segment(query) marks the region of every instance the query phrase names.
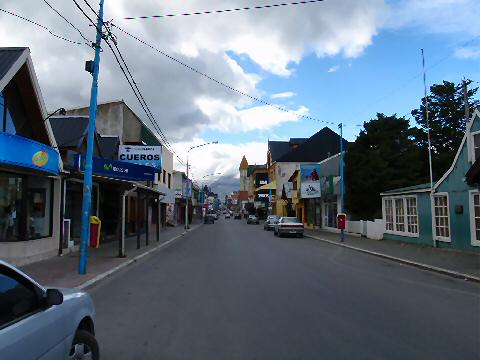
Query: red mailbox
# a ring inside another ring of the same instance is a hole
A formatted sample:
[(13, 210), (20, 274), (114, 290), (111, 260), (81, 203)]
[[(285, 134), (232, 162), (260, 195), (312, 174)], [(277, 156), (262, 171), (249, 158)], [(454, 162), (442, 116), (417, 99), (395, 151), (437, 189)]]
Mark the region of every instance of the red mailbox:
[(337, 219), (338, 229), (345, 230), (346, 226), (346, 214), (344, 213), (338, 213), (337, 215)]

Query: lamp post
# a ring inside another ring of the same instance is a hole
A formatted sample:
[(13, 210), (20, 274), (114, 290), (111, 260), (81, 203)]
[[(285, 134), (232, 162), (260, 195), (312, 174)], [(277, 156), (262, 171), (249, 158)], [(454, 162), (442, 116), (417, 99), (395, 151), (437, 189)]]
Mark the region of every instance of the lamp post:
[(212, 141), (214, 142), (210, 142), (190, 147), (187, 153), (186, 175), (187, 179), (186, 180), (186, 194), (185, 198), (186, 202), (185, 221), (185, 229), (189, 229), (188, 220), (189, 202), (191, 194), (190, 195), (191, 190), (189, 191), (187, 190), (191, 189), (190, 181), (189, 176), (189, 153), (194, 149), (205, 146), (213, 144), (218, 144), (218, 141)]

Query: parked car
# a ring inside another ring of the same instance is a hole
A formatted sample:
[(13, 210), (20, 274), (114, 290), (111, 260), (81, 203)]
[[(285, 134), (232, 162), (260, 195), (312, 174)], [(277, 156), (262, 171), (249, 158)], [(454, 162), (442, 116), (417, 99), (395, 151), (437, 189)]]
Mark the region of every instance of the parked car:
[(273, 230), (274, 230), (276, 224), (280, 218), (278, 215), (269, 215), (266, 220), (264, 224), (264, 230), (268, 231)]
[(249, 215), (247, 219), (247, 224), (259, 224), (259, 220), (256, 215)]
[(239, 212), (235, 213), (234, 218), (235, 219), (241, 219), (242, 217), (241, 218), (241, 213), (237, 213)]
[(227, 212), (225, 215), (225, 219), (230, 219), (231, 218), (230, 213)]
[(0, 260), (0, 359), (99, 359), (99, 347), (95, 338), (94, 327), (95, 312), (92, 300), (87, 293), (74, 289), (62, 289), (44, 288), (24, 273), (12, 266)]
[(303, 237), (304, 231), (304, 227), (303, 223), (294, 217), (281, 217), (275, 225), (274, 230), (274, 235), (277, 236), (290, 235), (294, 235), (299, 237)]

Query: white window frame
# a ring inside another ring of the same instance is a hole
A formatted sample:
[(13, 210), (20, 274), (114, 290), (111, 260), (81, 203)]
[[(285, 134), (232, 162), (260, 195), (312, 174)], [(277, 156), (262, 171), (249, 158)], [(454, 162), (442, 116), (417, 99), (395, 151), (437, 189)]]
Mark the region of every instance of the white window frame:
[[(445, 242), (451, 242), (451, 225), (450, 208), (449, 193), (447, 192), (437, 192), (432, 195), (431, 200), (432, 225), (432, 234), (435, 240)], [(448, 215), (447, 213), (448, 223), (448, 231), (449, 235), (448, 237), (438, 236), (436, 234), (435, 210), (435, 203), (434, 198), (441, 196), (446, 196), (447, 200), (447, 209)]]
[(474, 246), (480, 246), (480, 240), (476, 239), (475, 219), (474, 202), (474, 195), (480, 195), (480, 193), (478, 189), (474, 189), (476, 190), (470, 190), (469, 193), (469, 203), (470, 221), (471, 241), (471, 245)]
[(475, 147), (474, 136), (476, 135), (480, 135), (480, 130), (469, 133), (471, 138), (470, 143), (471, 144), (470, 149), (471, 161), (472, 163), (475, 162)]
[[(384, 229), (385, 233), (390, 234), (409, 237), (419, 238), (420, 228), (418, 205), (419, 207), (417, 195), (401, 195), (399, 196), (384, 197), (382, 200), (382, 211), (383, 215)], [(407, 198), (414, 198), (416, 203), (416, 213), (417, 233), (408, 232), (407, 204)], [(396, 219), (396, 200), (402, 200), (403, 212), (403, 217), (404, 231), (397, 231), (396, 228), (397, 224)], [(387, 230), (386, 225), (386, 203), (387, 199), (392, 201), (393, 228), (393, 230)]]
[[(405, 227), (407, 232), (411, 234), (418, 234), (419, 232), (419, 218), (418, 213), (419, 215), (418, 206), (418, 202), (417, 197), (413, 196), (408, 196), (404, 198), (405, 204), (405, 216), (406, 220)], [(415, 207), (416, 211), (415, 215), (409, 215), (408, 210), (408, 200), (412, 200), (411, 199), (415, 200)], [(416, 232), (412, 232), (408, 231), (409, 222), (408, 221), (409, 218), (415, 218), (415, 224), (410, 226), (416, 226), (417, 230)]]

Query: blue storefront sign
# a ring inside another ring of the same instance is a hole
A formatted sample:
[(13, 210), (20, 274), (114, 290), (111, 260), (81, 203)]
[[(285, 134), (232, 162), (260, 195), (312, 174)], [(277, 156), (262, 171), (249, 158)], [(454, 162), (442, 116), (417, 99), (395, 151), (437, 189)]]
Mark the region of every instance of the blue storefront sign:
[(59, 155), (57, 151), (51, 147), (33, 140), (16, 135), (0, 132), (0, 163), (15, 166), (32, 169), (47, 173), (58, 175), (59, 171)]
[[(153, 181), (155, 174), (155, 168), (150, 166), (140, 165), (122, 161), (118, 161), (99, 158), (94, 157), (92, 164), (92, 171), (94, 175), (104, 176), (106, 177), (125, 180), (138, 181)], [(85, 168), (85, 157), (79, 154), (76, 158), (76, 168), (83, 172)]]

